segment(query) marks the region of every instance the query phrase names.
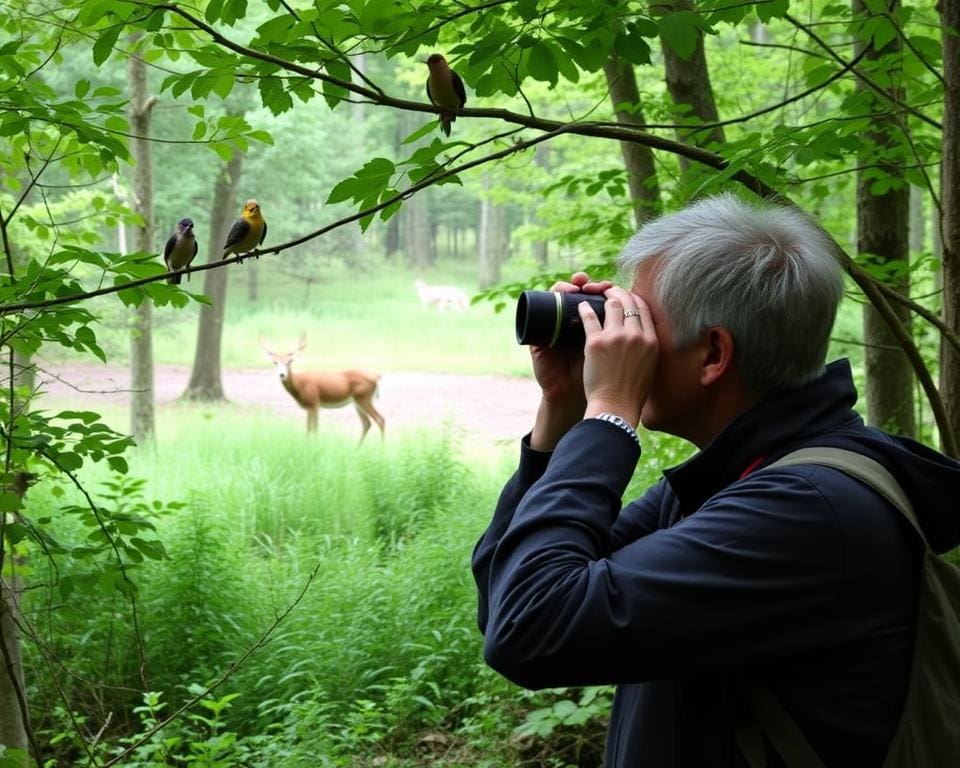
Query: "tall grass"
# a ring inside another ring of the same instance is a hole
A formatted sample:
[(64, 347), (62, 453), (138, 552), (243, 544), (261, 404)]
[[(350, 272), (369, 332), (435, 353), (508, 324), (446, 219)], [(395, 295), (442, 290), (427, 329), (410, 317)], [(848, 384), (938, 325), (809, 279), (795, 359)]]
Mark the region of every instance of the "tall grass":
[[(279, 729), (288, 735), (258, 745), (269, 765), (349, 764), (356, 750), (413, 752), (419, 735), (433, 727), (454, 731), (486, 697), (507, 685), (483, 669), (469, 561), (474, 541), (488, 521), (503, 476), (465, 460), (459, 446), (441, 433), (408, 432), (358, 449), (347, 439), (309, 440), (264, 417), (225, 423), (184, 418), (171, 425), (156, 451), (141, 451), (132, 457), (131, 474), (146, 478), (150, 495), (183, 501), (183, 508), (154, 520), (169, 557), (132, 570), (139, 589), (135, 626), (129, 604), (117, 593), (58, 595), (56, 587), (31, 589), (24, 605), (27, 618), (74, 677), (52, 676), (33, 646), (27, 648), (31, 701), (39, 713), (38, 730), (57, 744), (62, 766), (69, 764), (78, 747), (65, 738), (69, 718), (62, 697), (91, 728), (109, 721), (108, 737), (137, 729), (133, 713), (143, 685), (162, 693), (169, 709), (186, 699), (192, 686), (210, 684), (257, 642), (285, 610), (298, 603), (265, 643), (214, 694), (238, 693), (224, 719), (230, 729), (247, 739)], [(53, 515), (63, 499), (39, 492), (30, 496), (30, 516)], [(62, 556), (45, 576), (52, 583), (87, 566)], [(83, 532), (61, 519), (56, 534), (69, 547)], [(87, 470), (83, 480), (95, 489), (99, 473)]]

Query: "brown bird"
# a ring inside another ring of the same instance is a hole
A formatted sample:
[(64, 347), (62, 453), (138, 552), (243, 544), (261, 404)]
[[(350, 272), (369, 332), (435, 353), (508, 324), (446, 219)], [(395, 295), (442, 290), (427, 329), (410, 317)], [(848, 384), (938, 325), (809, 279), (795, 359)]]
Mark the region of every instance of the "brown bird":
[[(466, 94), (463, 82), (457, 73), (450, 68), (442, 55), (436, 53), (429, 56), (426, 62), (429, 70), (429, 74), (426, 84), (427, 95), (431, 103), (445, 109), (461, 109), (466, 103)], [(446, 112), (440, 112), (441, 129), (447, 137), (451, 132), (451, 123), (456, 119), (454, 114)]]

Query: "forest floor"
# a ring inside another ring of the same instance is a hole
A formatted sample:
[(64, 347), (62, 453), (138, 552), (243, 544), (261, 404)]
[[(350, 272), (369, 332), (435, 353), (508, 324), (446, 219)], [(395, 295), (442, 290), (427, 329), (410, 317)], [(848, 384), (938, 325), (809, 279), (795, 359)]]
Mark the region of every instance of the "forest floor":
[[(532, 427), (539, 398), (537, 387), (531, 379), (491, 375), (471, 375), (408, 371), (398, 371), (382, 375), (376, 407), (385, 419), (388, 435), (392, 429), (429, 428), (441, 425), (451, 426), (468, 438), (489, 444), (517, 440)], [(41, 364), (36, 378), (43, 384), (45, 408), (99, 408), (124, 409), (130, 401), (129, 371), (125, 368), (93, 363)], [(272, 368), (223, 369), (222, 382), (226, 397), (231, 404), (273, 410), (283, 418), (299, 422), (305, 430), (305, 414), (283, 388)], [(158, 365), (155, 369), (155, 388), (158, 419), (162, 419), (165, 407), (179, 407), (178, 399), (186, 386), (190, 372), (188, 366)], [(354, 430), (359, 434), (359, 422), (352, 407), (324, 410), (319, 416), (319, 432), (327, 426), (341, 431)]]

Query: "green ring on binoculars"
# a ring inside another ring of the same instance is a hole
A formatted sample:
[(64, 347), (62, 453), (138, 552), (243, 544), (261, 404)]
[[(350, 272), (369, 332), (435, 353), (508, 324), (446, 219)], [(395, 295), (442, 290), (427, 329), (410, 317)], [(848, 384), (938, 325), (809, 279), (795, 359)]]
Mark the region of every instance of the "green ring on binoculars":
[(548, 346), (552, 348), (558, 340), (562, 326), (563, 312), (562, 294), (558, 292), (554, 292), (555, 300), (556, 314), (555, 321), (555, 325), (552, 337)]

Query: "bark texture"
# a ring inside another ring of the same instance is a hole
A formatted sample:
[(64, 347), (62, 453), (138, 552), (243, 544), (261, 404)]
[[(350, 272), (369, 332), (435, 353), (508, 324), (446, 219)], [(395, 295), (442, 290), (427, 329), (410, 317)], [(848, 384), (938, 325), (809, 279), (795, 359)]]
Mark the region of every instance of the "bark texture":
[[(860, 256), (868, 255), (873, 264), (901, 266), (896, 276), (886, 282), (905, 295), (909, 295), (909, 235), (910, 201), (909, 185), (905, 182), (902, 156), (898, 150), (902, 143), (903, 118), (889, 113), (889, 103), (880, 96), (872, 99), (874, 113), (870, 129), (864, 136), (864, 152), (859, 163), (863, 167), (878, 165), (884, 174), (900, 181), (900, 186), (875, 195), (870, 188), (879, 181), (874, 172), (860, 171), (857, 176), (857, 245)], [(868, 422), (888, 431), (915, 438), (914, 375), (909, 361), (892, 332), (873, 305), (867, 303), (863, 309), (865, 382)], [(900, 38), (896, 38), (879, 51), (870, 42), (864, 61), (868, 64), (900, 51)], [(911, 323), (911, 312), (900, 304), (891, 306), (901, 323), (909, 330)], [(888, 89), (890, 97), (903, 100), (902, 89), (894, 85)], [(863, 0), (853, 0), (852, 8), (855, 14), (863, 13)], [(856, 88), (870, 97), (873, 92), (859, 80)], [(896, 72), (889, 72), (894, 83), (900, 80)], [(857, 43), (858, 53), (863, 46)]]
[[(154, 253), (153, 183), (152, 148), (149, 140), (150, 118), (156, 99), (148, 96), (147, 69), (145, 62), (137, 55), (132, 55), (128, 62), (128, 79), (130, 95), (131, 132), (139, 138), (131, 139), (132, 152), (135, 158), (134, 177), (134, 208), (144, 221), (135, 229), (134, 248), (139, 252)], [(154, 377), (152, 343), (152, 301), (146, 297), (134, 311), (131, 330), (131, 399), (130, 424), (131, 434), (139, 445), (152, 441), (155, 429), (154, 398)]]
[[(19, 631), (20, 605), (23, 587), (18, 571), (23, 564), (16, 560), (11, 562), (12, 554), (4, 548), (0, 554), (0, 571), (3, 575), (0, 579), (0, 744), (10, 750), (20, 750), (24, 759), (11, 760), (11, 765), (17, 768), (26, 768), (29, 762), (26, 758), (32, 742), (36, 746), (31, 732), (27, 696), (24, 678)], [(25, 472), (13, 473), (13, 479), (3, 490), (14, 494), (22, 499), (33, 477)], [(33, 758), (40, 760), (40, 755), (34, 753)]]
[[(223, 391), (221, 368), (221, 348), (229, 269), (239, 267), (226, 267), (204, 271), (204, 293), (212, 303), (201, 307), (194, 361), (188, 385), (183, 397), (188, 400), (215, 401), (226, 399)], [(210, 224), (210, 237), (207, 264), (220, 260), (227, 234), (236, 216), (236, 193), (242, 170), (243, 155), (235, 152), (229, 163), (221, 168), (214, 187)]]
[[(619, 142), (627, 174), (629, 190), (636, 224), (640, 226), (647, 220), (662, 213), (661, 198), (653, 153), (650, 148), (634, 142)], [(645, 121), (640, 105), (640, 98), (634, 70), (631, 64), (619, 58), (616, 52), (612, 52), (603, 67), (613, 108), (618, 122), (625, 124), (643, 125)], [(617, 108), (625, 104), (634, 105), (631, 109)]]
[(9, 749), (21, 750), (26, 753), (28, 746), (28, 733), (24, 715), (26, 708), (26, 690), (24, 684), (18, 625), (21, 586), (18, 578), (5, 576), (0, 581), (0, 649), (0, 744)]
[(478, 285), (481, 290), (491, 287), (500, 281), (501, 266), (507, 243), (505, 231), (505, 221), (504, 206), (491, 201), (489, 194), (492, 185), (489, 174), (484, 174), (479, 216), (477, 243), (478, 267)]
[[(943, 318), (954, 332), (960, 332), (960, 37), (948, 30), (960, 30), (960, 3), (955, 0), (942, 0), (939, 5), (943, 35), (943, 75), (945, 82), (942, 143), (940, 240), (943, 253)], [(950, 425), (955, 435), (960, 435), (960, 355), (949, 343), (941, 341), (940, 389)]]
[[(715, 123), (720, 121), (710, 79), (702, 32), (698, 32), (695, 49), (689, 58), (683, 59), (663, 40), (662, 45), (667, 89), (675, 105), (689, 105), (689, 110), (683, 114), (682, 122), (689, 121), (693, 123)], [(679, 141), (703, 147), (724, 142), (724, 132), (721, 126), (708, 129), (679, 129), (676, 134)], [(695, 11), (694, 0), (672, 0), (668, 3), (658, 3), (654, 8), (663, 14), (670, 11)], [(687, 158), (679, 158), (681, 169), (685, 171), (692, 165)]]

